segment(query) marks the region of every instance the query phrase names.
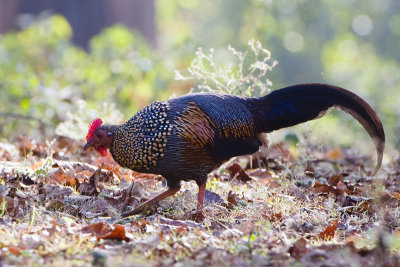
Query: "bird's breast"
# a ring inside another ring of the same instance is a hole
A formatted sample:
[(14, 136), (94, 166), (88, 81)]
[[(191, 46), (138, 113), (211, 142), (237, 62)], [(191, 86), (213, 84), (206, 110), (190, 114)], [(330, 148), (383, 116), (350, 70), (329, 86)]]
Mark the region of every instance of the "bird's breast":
[(164, 157), (164, 150), (168, 143), (168, 138), (171, 134), (173, 129), (173, 125), (169, 119), (168, 121), (168, 112), (170, 108), (168, 102), (156, 102), (146, 107), (136, 114), (128, 121), (120, 126), (113, 143), (111, 151), (114, 159), (122, 166), (133, 170), (142, 172), (147, 171), (157, 166), (159, 160)]

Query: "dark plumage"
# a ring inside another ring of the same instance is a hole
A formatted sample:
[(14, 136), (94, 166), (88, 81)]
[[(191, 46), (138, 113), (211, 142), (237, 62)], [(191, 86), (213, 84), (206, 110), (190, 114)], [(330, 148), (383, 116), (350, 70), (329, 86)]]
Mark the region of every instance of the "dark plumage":
[(162, 102), (156, 102), (146, 107), (122, 125), (101, 125), (101, 120), (96, 122), (97, 128), (90, 128), (88, 141), (84, 148), (93, 147), (101, 154), (108, 148), (116, 162), (123, 166), (139, 172), (161, 174), (167, 181), (169, 190), (141, 205), (132, 211), (124, 214), (125, 217), (147, 209), (160, 200), (179, 191), (181, 181), (195, 180), (199, 187), (198, 209), (202, 209), (207, 174), (232, 157), (257, 152), (262, 143), (258, 135), (294, 125), (320, 117), (331, 107), (339, 108), (350, 114), (360, 122), (374, 141), (377, 151), (377, 163), (375, 172), (380, 169), (385, 141), (385, 136), (382, 124), (377, 114), (366, 102), (356, 95), (342, 88), (324, 84), (301, 84), (274, 91), (268, 95), (258, 98), (247, 98), (229, 95), (209, 94), (192, 94)]

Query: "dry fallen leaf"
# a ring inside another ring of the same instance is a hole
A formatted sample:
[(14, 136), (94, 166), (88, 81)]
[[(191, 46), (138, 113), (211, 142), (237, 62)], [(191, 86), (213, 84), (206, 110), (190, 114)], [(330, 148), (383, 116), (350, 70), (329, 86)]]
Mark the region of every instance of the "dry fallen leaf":
[(330, 176), (328, 180), (328, 184), (334, 186), (336, 186), (339, 182), (343, 182), (344, 177), (342, 177), (344, 176), (339, 174), (335, 174), (331, 176)]
[(319, 182), (315, 182), (313, 186), (314, 190), (314, 191), (316, 194), (327, 193), (332, 192), (334, 190), (333, 186), (328, 185), (324, 184), (322, 184)]
[(263, 185), (267, 186), (272, 189), (277, 188), (281, 185), (276, 181), (270, 178), (265, 178), (261, 180), (260, 179), (260, 183)]
[(335, 192), (337, 195), (341, 195), (348, 192), (347, 186), (341, 181), (339, 181), (336, 186), (336, 188)]
[(73, 185), (75, 184), (75, 177), (71, 172), (67, 172), (63, 167), (58, 165), (53, 165), (56, 167), (51, 169), (48, 173), (45, 178), (45, 182), (49, 184), (60, 184), (64, 185), (68, 184)]
[(313, 186), (314, 191), (316, 194), (329, 193), (333, 193), (336, 195), (343, 195), (343, 194), (348, 192), (347, 186), (341, 181), (338, 181), (337, 185), (335, 186), (326, 184), (322, 184), (318, 182), (315, 182)]
[(100, 165), (100, 166), (93, 174), (89, 179), (85, 179), (79, 186), (79, 191), (81, 195), (92, 196), (97, 196), (99, 192), (98, 191), (97, 189), (99, 181), (101, 175), (101, 171), (102, 165)]
[(115, 224), (114, 226), (113, 224), (111, 231), (110, 231), (103, 235), (98, 235), (97, 237), (98, 241), (100, 239), (112, 239), (128, 241), (131, 240), (126, 236), (126, 232), (124, 226), (119, 224)]
[(42, 158), (41, 160), (40, 160), (37, 162), (31, 165), (31, 169), (34, 170), (41, 167), (43, 165), (44, 161)]
[(235, 178), (240, 181), (245, 182), (247, 182), (252, 180), (249, 175), (245, 172), (239, 164), (235, 163), (234, 163), (226, 168), (230, 175), (232, 179)]
[(231, 191), (230, 190), (228, 194), (227, 201), (229, 206), (235, 206), (237, 205), (239, 201), (239, 197), (238, 194), (235, 193)]
[(221, 197), (221, 196), (211, 191), (207, 190), (206, 189), (204, 199), (205, 205), (208, 205), (210, 203), (215, 203), (224, 204), (224, 200)]
[(204, 222), (205, 217), (204, 213), (200, 210), (195, 212), (190, 215), (190, 220), (192, 220), (198, 223), (202, 222), (203, 220)]
[(9, 250), (12, 254), (19, 256), (17, 255), (20, 255), (22, 250), (24, 250), (24, 248), (22, 247), (11, 246), (10, 245)]
[(98, 235), (103, 235), (107, 233), (111, 230), (111, 226), (105, 222), (97, 222), (99, 223), (94, 223), (81, 229), (82, 232), (85, 233), (92, 233)]
[(272, 145), (268, 147), (267, 152), (268, 150), (268, 158), (271, 159), (277, 159), (281, 160), (285, 162), (290, 162), (294, 160), (294, 156), (292, 154), (288, 148), (287, 150), (285, 143), (280, 143), (276, 144), (272, 144)]
[(247, 173), (252, 177), (254, 177), (260, 179), (267, 179), (272, 177), (271, 172), (270, 172), (265, 169), (258, 168), (260, 169), (255, 169), (247, 170)]
[[(9, 197), (7, 196), (3, 196), (0, 192), (0, 205), (3, 206), (3, 199), (4, 199), (6, 204), (5, 205), (5, 212), (10, 215), (13, 216), (15, 216), (17, 212), (17, 204), (14, 198)], [(0, 212), (2, 212), (1, 210)]]
[(306, 254), (308, 250), (307, 245), (307, 241), (303, 238), (301, 238), (295, 242), (289, 249), (288, 251), (291, 256), (298, 260)]
[(399, 200), (400, 200), (400, 193), (399, 192), (395, 192), (391, 195), (394, 197)]
[(268, 217), (270, 222), (273, 222), (281, 220), (283, 216), (281, 212), (275, 213), (276, 212), (272, 212)]
[(105, 222), (98, 222), (85, 227), (80, 230), (84, 233), (90, 233), (95, 234), (97, 239), (113, 239), (129, 241), (129, 238), (126, 236), (125, 227), (119, 224), (116, 224), (112, 226)]
[(47, 155), (47, 151), (46, 153), (47, 148), (45, 143), (38, 143), (34, 140), (31, 140), (26, 137), (21, 137), (17, 138), (16, 142), (18, 142), (19, 151), (21, 156), (24, 157), (30, 153), (35, 156), (42, 158), (45, 158)]
[(325, 230), (318, 235), (318, 237), (319, 237), (326, 240), (329, 239), (333, 239), (335, 235), (335, 232), (337, 228), (338, 224), (338, 220), (335, 220), (329, 224)]
[(378, 199), (378, 203), (383, 204), (388, 207), (398, 207), (400, 202), (398, 198), (390, 193), (385, 191), (386, 192), (382, 192), (380, 198)]
[(131, 226), (136, 227), (137, 227), (140, 232), (146, 232), (146, 226), (151, 223), (144, 219), (140, 220), (142, 221), (132, 221)]
[(340, 148), (336, 148), (336, 149), (328, 151), (326, 154), (326, 157), (331, 160), (335, 160), (333, 161), (340, 159), (342, 156), (342, 152)]

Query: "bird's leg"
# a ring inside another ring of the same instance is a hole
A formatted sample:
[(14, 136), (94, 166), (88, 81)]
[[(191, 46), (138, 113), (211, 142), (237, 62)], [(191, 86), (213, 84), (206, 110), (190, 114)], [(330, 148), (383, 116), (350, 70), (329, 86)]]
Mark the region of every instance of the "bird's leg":
[(141, 212), (149, 210), (153, 205), (169, 196), (173, 195), (181, 189), (179, 188), (171, 188), (166, 191), (151, 199), (143, 203), (134, 209), (130, 211), (122, 213), (121, 216), (121, 218), (129, 217), (129, 216), (137, 214)]
[(198, 183), (199, 189), (198, 194), (198, 198), (197, 209), (195, 213), (191, 214), (190, 218), (195, 221), (198, 222), (202, 222), (205, 218), (205, 217), (202, 210), (203, 208), (204, 201), (206, 188), (206, 182), (205, 182), (201, 184)]
[(198, 199), (197, 208), (197, 212), (201, 212), (203, 208), (205, 194), (206, 188), (206, 182), (204, 183), (199, 186)]

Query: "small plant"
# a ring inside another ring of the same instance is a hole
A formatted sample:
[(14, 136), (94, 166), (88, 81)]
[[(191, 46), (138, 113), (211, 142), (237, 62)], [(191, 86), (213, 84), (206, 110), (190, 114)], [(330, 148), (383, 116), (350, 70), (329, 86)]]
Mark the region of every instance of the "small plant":
[(0, 219), (1, 218), (4, 216), (6, 209), (6, 200), (4, 195), (2, 198), (1, 207)]
[(203, 92), (233, 94), (244, 96), (258, 96), (263, 95), (270, 91), (272, 83), (267, 77), (267, 73), (277, 64), (277, 61), (271, 59), (271, 54), (269, 50), (265, 49), (259, 41), (251, 40), (248, 43), (251, 52), (250, 55), (247, 51), (243, 52), (237, 50), (231, 46), (228, 46), (228, 50), (235, 58), (235, 62), (227, 65), (221, 65), (216, 62), (214, 53), (214, 49), (210, 49), (208, 54), (204, 53), (201, 47), (197, 50), (196, 55), (188, 69), (187, 77), (177, 70), (175, 73), (175, 79), (180, 80), (188, 80), (192, 79), (197, 82), (197, 86), (191, 90), (194, 92)]

